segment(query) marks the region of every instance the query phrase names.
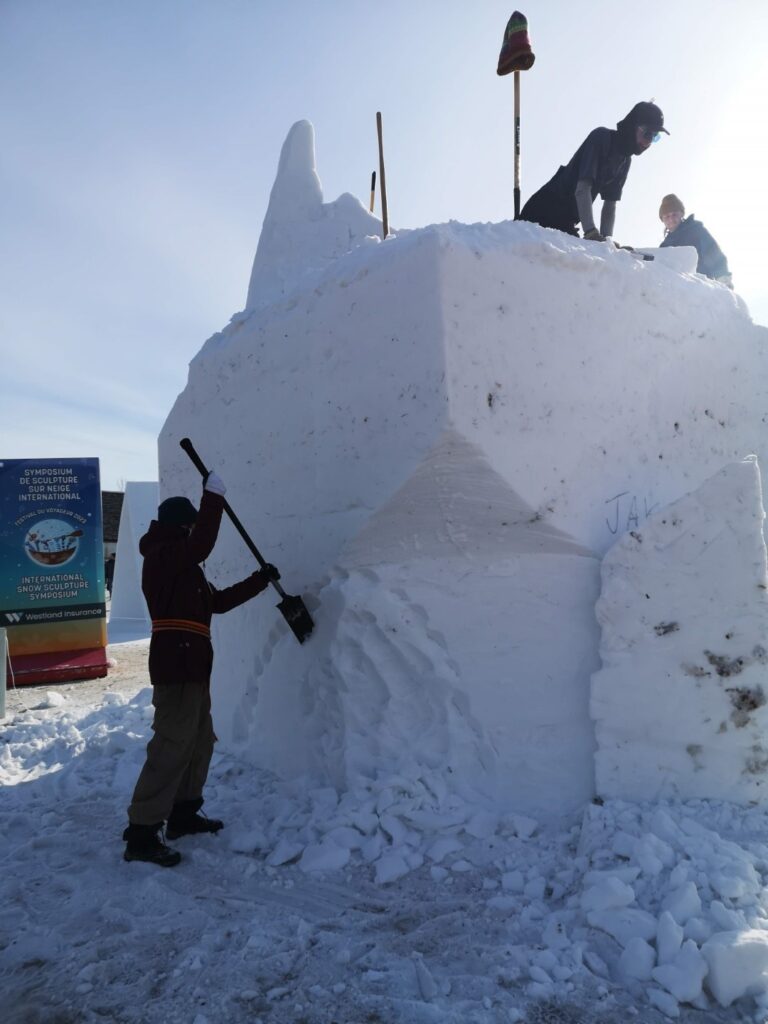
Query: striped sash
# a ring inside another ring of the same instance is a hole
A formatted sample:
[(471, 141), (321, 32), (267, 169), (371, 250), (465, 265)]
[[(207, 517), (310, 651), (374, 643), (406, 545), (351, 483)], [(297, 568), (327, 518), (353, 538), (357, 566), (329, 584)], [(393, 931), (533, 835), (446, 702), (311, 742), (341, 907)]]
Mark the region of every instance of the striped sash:
[(152, 633), (171, 630), (192, 632), (210, 639), (210, 629), (205, 625), (196, 621), (181, 619), (158, 619), (152, 621)]

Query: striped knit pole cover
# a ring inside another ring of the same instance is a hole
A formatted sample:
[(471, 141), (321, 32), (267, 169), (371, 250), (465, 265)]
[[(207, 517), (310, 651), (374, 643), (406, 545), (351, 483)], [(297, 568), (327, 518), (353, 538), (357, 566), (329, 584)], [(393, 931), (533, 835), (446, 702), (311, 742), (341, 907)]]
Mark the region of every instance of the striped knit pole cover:
[(530, 42), (527, 19), (520, 11), (514, 11), (507, 24), (496, 73), (501, 76), (514, 72), (514, 214), (516, 221), (519, 217), (521, 208), (520, 171), (520, 72), (531, 68), (535, 59)]
[(501, 76), (517, 71), (522, 71), (530, 69), (536, 57), (532, 51), (528, 30), (528, 23), (526, 18), (520, 11), (515, 11), (511, 16), (507, 24), (498, 63), (497, 74)]

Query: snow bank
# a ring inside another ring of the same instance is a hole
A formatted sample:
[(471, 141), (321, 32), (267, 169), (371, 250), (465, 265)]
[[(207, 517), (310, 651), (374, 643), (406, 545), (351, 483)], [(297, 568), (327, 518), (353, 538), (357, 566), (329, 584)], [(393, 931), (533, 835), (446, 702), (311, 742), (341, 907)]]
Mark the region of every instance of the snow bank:
[[(411, 783), (437, 771), (457, 795), (467, 787), (545, 814), (581, 800), (591, 787), (588, 679), (597, 664), (597, 633), (592, 617), (597, 557), (619, 536), (729, 462), (761, 449), (763, 406), (754, 388), (768, 332), (753, 325), (740, 299), (721, 285), (624, 252), (523, 223), (433, 226), (379, 242), (377, 225), (357, 203), (322, 204), (308, 125), (298, 125), (286, 142), (254, 268), (247, 309), (207, 342), (190, 367), (189, 381), (164, 426), (159, 445), (162, 494), (199, 495), (199, 479), (177, 445), (188, 434), (229, 485), (228, 497), (268, 558), (279, 564), (287, 591), (305, 593), (317, 619), (316, 636), (302, 650), (264, 598), (222, 619), (216, 626), (215, 694), (221, 738), (268, 768), (313, 775), (321, 783), (407, 771)], [(447, 444), (456, 452), (446, 484), (473, 499), (490, 492), (484, 536), (469, 527), (479, 511), (469, 501), (453, 533), (438, 481)], [(251, 569), (240, 539), (226, 526), (207, 570), (224, 585)]]
[(596, 775), (599, 794), (634, 799), (709, 797), (746, 803), (766, 800), (768, 757), (765, 738), (768, 721), (766, 669), (768, 662), (768, 600), (761, 483), (757, 461), (753, 458), (726, 467), (692, 493), (657, 512), (638, 529), (622, 537), (605, 556), (602, 567), (603, 587), (596, 611), (603, 631), (600, 650), (603, 667), (593, 678), (592, 709), (597, 735)]

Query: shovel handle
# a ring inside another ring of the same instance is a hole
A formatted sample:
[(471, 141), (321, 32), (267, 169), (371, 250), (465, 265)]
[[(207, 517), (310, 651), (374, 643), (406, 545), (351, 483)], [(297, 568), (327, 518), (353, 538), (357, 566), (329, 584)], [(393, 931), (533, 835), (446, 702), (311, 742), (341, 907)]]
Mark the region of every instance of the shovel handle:
[[(267, 563), (227, 501), (224, 498), (224, 510), (263, 570)], [(196, 451), (190, 438), (185, 437), (180, 440), (180, 446), (188, 456), (204, 479), (208, 476), (209, 471)], [(282, 598), (286, 596), (278, 581), (269, 581)]]

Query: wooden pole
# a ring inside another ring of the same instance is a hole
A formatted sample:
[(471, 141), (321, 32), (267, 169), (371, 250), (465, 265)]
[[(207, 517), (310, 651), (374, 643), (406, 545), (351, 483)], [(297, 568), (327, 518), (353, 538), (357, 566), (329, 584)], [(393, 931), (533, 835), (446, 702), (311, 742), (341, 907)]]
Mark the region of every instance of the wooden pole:
[(371, 175), (370, 198), (369, 210), (372, 214), (374, 210), (375, 198), (376, 171), (374, 170)]
[(384, 165), (383, 144), (382, 117), (380, 112), (376, 112), (379, 155), (379, 170), (381, 201), (382, 208), (383, 236), (384, 240), (388, 235), (388, 215), (385, 174)]
[(521, 197), (520, 186), (520, 71), (514, 71), (514, 211), (515, 219), (519, 219), (521, 205), (520, 201)]

